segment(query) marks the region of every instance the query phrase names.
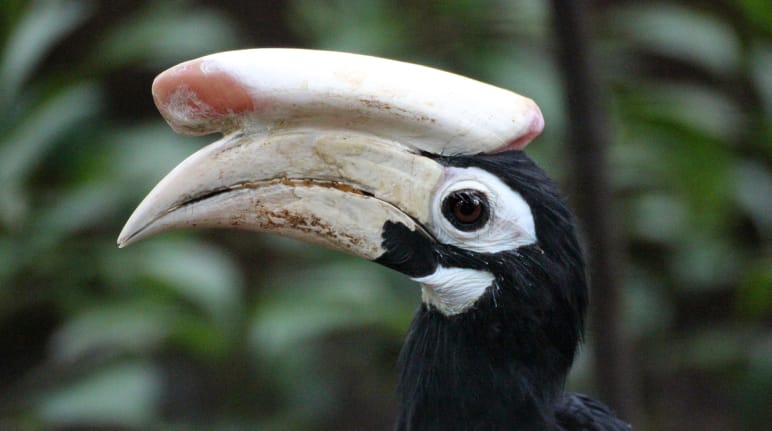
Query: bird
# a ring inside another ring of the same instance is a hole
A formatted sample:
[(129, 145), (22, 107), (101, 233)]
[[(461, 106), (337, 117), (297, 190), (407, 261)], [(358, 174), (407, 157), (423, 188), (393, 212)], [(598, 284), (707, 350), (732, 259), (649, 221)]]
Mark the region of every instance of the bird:
[(612, 431), (633, 429), (602, 403), (580, 394), (564, 392), (565, 381), (583, 338), (589, 291), (584, 256), (573, 214), (555, 182), (522, 150), (543, 131), (544, 119), (536, 103), (525, 96), (463, 76), (419, 65), (353, 53), (283, 48), (260, 48), (221, 52), (184, 62), (157, 75), (151, 91), (160, 113), (175, 132), (188, 135), (222, 134), (221, 138), (187, 157), (153, 188), (128, 219), (117, 240), (120, 248), (165, 231), (189, 228), (234, 228), (273, 233), (332, 248), (391, 268), (419, 283), (422, 300), (410, 325), (399, 359), (397, 431), (484, 430)]

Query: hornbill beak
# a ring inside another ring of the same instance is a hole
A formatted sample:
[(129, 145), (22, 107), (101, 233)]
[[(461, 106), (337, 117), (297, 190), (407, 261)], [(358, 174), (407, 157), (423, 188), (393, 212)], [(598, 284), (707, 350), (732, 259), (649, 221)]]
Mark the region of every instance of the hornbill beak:
[(400, 224), (429, 238), (433, 237), (434, 194), (445, 177), (445, 169), (432, 155), (451, 156), (521, 149), (543, 129), (541, 114), (533, 101), (517, 94), (453, 74), (411, 64), (351, 54), (288, 49), (257, 49), (220, 53), (182, 63), (156, 77), (152, 94), (161, 113), (175, 131), (186, 134), (224, 133), (223, 138), (199, 150), (173, 169), (149, 194), (131, 216), (119, 236), (118, 244), (122, 247), (161, 232), (192, 227), (229, 227), (271, 232), (320, 244), (375, 261), (385, 253), (383, 229), (388, 222)]

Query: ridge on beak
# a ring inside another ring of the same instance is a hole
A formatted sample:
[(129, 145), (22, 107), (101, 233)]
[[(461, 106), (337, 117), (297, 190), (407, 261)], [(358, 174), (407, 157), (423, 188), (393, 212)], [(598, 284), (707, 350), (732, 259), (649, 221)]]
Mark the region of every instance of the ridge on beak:
[(447, 72), (401, 62), (345, 53), (288, 49), (259, 49), (219, 53), (185, 62), (162, 73), (154, 80), (152, 94), (161, 114), (175, 131), (186, 134), (224, 133), (223, 138), (197, 151), (169, 173), (147, 196), (127, 221), (117, 241), (122, 247), (159, 232), (192, 227), (230, 227), (272, 232), (313, 242), (373, 260), (384, 254), (382, 233), (385, 223), (399, 223), (430, 238), (432, 195), (444, 176), (444, 167), (426, 155), (476, 154), (521, 149), (542, 130), (544, 121), (534, 101), (511, 92)]

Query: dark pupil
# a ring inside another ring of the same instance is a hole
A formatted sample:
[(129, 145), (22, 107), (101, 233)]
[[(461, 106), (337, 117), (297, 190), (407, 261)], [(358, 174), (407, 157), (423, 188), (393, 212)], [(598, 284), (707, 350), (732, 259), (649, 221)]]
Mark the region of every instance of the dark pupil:
[(464, 231), (471, 231), (479, 229), (487, 223), (489, 216), (489, 210), (487, 198), (484, 194), (478, 191), (469, 189), (465, 189), (454, 192), (444, 199), (442, 210), (443, 214), (447, 220), (457, 228)]
[(468, 194), (461, 194), (458, 198), (454, 205), (454, 215), (461, 223), (472, 223), (479, 219), (482, 212), (482, 204), (475, 196), (471, 196)]

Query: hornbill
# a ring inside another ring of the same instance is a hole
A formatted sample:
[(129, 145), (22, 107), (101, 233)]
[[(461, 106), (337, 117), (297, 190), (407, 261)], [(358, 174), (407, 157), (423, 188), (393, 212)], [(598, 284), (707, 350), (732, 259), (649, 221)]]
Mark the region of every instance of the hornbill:
[(271, 232), (334, 248), (381, 264), (407, 275), (421, 285), (422, 301), (411, 324), (400, 358), (399, 405), (397, 431), (457, 430), (629, 430), (629, 426), (617, 418), (604, 405), (585, 396), (563, 392), (566, 375), (582, 338), (588, 291), (584, 262), (571, 213), (554, 182), (521, 150), (543, 130), (543, 118), (535, 102), (523, 96), (461, 76), (421, 66), (356, 54), (290, 49), (257, 49), (219, 53), (182, 63), (158, 75), (151, 91), (161, 114), (176, 132), (193, 135), (221, 132), (223, 137), (184, 160), (149, 193), (127, 222), (117, 241), (122, 247), (159, 232), (190, 227), (228, 227)]

